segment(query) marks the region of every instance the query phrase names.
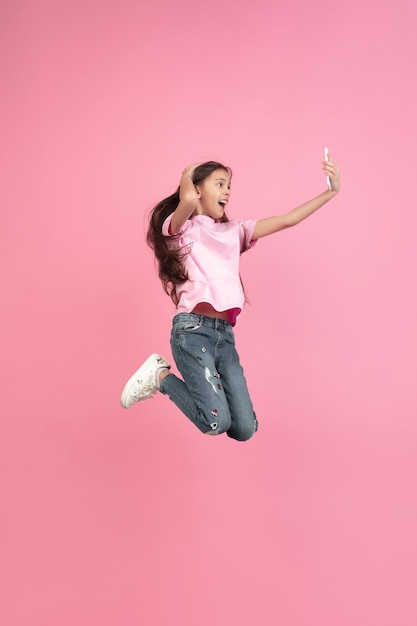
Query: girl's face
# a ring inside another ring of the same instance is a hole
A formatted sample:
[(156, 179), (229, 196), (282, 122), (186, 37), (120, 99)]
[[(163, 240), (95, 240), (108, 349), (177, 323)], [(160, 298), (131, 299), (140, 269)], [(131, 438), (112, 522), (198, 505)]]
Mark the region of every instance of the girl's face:
[(210, 174), (202, 183), (195, 186), (199, 195), (199, 202), (195, 214), (206, 215), (214, 219), (219, 219), (223, 216), (230, 194), (231, 182), (229, 173), (222, 169), (217, 169)]

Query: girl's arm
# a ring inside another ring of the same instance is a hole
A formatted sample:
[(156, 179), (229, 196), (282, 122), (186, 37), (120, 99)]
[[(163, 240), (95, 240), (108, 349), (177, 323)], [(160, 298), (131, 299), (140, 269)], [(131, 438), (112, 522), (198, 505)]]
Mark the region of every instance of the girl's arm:
[(197, 206), (198, 198), (197, 192), (193, 182), (192, 176), (195, 169), (199, 164), (198, 163), (188, 166), (183, 172), (181, 178), (179, 189), (180, 201), (172, 216), (170, 224), (170, 234), (173, 235), (177, 233), (194, 212)]
[(324, 192), (318, 196), (304, 203), (296, 208), (285, 214), (258, 220), (255, 227), (253, 235), (253, 239), (257, 239), (296, 225), (314, 213), (337, 194), (340, 190), (340, 180), (339, 171), (336, 165), (329, 155), (329, 160), (322, 163), (325, 175), (330, 177), (332, 189)]

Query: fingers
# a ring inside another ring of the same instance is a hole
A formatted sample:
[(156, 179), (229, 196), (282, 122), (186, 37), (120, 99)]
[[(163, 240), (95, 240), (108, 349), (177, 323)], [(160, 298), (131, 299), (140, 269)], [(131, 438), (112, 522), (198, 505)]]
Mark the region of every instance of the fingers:
[(193, 163), (186, 167), (183, 173), (191, 175), (194, 171), (200, 164), (201, 163)]
[(326, 174), (327, 175), (331, 176), (332, 175), (336, 175), (339, 171), (339, 170), (336, 164), (329, 155), (329, 159), (326, 161), (322, 161), (323, 170)]
[(336, 164), (333, 160), (329, 154), (327, 161), (322, 161), (323, 170), (324, 174), (330, 178), (331, 183), (333, 191), (339, 191), (340, 187), (340, 176), (339, 169)]

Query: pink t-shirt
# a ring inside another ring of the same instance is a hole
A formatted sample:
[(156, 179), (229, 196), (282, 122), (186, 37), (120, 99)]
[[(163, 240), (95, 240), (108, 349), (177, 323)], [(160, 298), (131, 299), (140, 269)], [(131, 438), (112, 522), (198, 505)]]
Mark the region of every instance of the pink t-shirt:
[[(243, 308), (245, 298), (239, 274), (239, 258), (241, 253), (251, 248), (256, 242), (252, 238), (256, 220), (237, 221), (233, 220), (223, 223), (217, 222), (208, 216), (198, 215), (185, 222), (182, 228), (172, 240), (174, 245), (179, 245), (187, 253), (184, 257), (184, 265), (189, 277), (187, 282), (177, 287), (177, 293), (179, 300), (177, 308), (178, 312), (190, 312), (200, 303), (209, 303), (216, 311), (228, 311), (230, 321), (234, 326), (237, 317)], [(165, 221), (162, 228), (163, 235), (169, 237), (169, 227), (172, 217), (172, 213)]]

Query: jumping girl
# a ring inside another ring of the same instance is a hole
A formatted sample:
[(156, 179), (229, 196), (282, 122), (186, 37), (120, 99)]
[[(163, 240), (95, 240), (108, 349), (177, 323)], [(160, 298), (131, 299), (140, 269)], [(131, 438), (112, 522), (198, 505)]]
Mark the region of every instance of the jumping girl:
[(169, 362), (160, 354), (152, 354), (127, 382), (121, 397), (121, 405), (126, 408), (152, 397), (158, 391), (168, 396), (187, 417), (205, 434), (216, 435), (225, 433), (231, 438), (241, 441), (248, 440), (257, 430), (258, 424), (236, 348), (233, 327), (244, 305), (245, 297), (239, 271), (239, 255), (251, 248), (258, 239), (300, 223), (334, 197), (340, 190), (339, 169), (330, 157), (323, 164), (323, 171), (330, 181), (329, 188), (318, 196), (285, 214), (258, 220), (229, 220), (225, 213), (231, 190), (231, 169), (214, 161), (198, 164), (192, 164), (183, 171), (179, 187), (175, 193), (160, 202), (151, 212), (147, 241), (154, 252), (159, 265), (159, 275), (166, 293), (172, 298), (177, 310), (173, 320), (171, 339), (172, 354), (182, 379), (171, 372)]

